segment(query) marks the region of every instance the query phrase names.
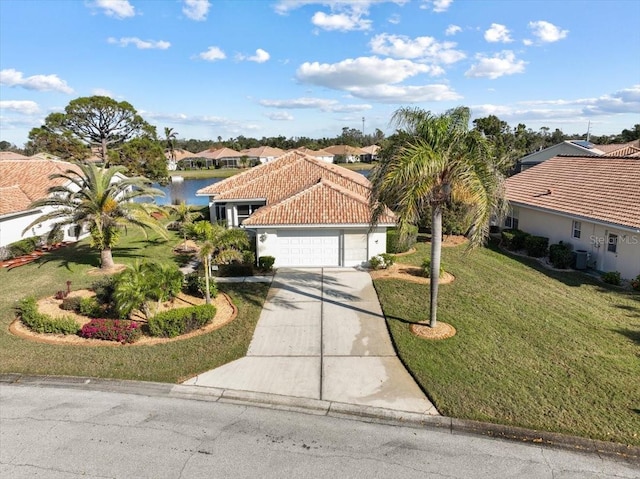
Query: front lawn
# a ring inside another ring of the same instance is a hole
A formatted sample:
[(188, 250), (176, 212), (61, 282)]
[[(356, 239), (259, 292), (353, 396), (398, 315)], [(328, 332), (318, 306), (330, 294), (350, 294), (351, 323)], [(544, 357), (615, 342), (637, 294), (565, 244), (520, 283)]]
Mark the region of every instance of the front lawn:
[[(230, 295), (239, 310), (238, 318), (222, 328), (207, 334), (183, 340), (150, 346), (87, 347), (43, 344), (19, 338), (9, 333), (8, 329), (15, 316), (14, 308), (18, 300), (31, 294), (39, 298), (52, 295), (57, 291), (66, 289), (66, 280), (72, 281), (71, 289), (87, 288), (97, 277), (87, 273), (98, 266), (99, 254), (88, 246), (88, 239), (46, 255), (36, 262), (10, 270), (0, 268), (0, 373), (46, 374), (130, 379), (167, 382), (177, 382), (244, 356), (254, 331), (269, 284), (219, 284), (219, 290)], [(131, 264), (136, 260), (147, 259), (169, 263), (180, 260), (172, 253), (172, 247), (181, 241), (176, 235), (168, 241), (156, 238), (147, 243), (142, 235), (130, 230), (113, 252), (115, 262)]]
[[(407, 323), (429, 319), (429, 286), (397, 280), (374, 280), (396, 348), (403, 361), (442, 414), (450, 416), (559, 432), (640, 446), (640, 295), (607, 286), (584, 274), (555, 272), (544, 269), (532, 260), (513, 257), (491, 248), (480, 249), (468, 255), (464, 254), (465, 246), (443, 248), (444, 267), (456, 277), (453, 283), (440, 286), (439, 319), (457, 328), (457, 336), (443, 341), (428, 341), (412, 336)], [(419, 243), (415, 254), (397, 259), (399, 262), (417, 265), (429, 254), (429, 243)]]

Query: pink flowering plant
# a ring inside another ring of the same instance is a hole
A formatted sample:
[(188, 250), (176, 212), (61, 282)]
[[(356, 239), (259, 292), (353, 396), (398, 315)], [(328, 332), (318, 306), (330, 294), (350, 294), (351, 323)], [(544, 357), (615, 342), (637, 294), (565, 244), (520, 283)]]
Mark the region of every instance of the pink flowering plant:
[(127, 320), (97, 319), (93, 319), (82, 327), (79, 333), (81, 337), (92, 339), (96, 339), (119, 342), (123, 344), (132, 343), (139, 339), (142, 333), (140, 324), (136, 322)]

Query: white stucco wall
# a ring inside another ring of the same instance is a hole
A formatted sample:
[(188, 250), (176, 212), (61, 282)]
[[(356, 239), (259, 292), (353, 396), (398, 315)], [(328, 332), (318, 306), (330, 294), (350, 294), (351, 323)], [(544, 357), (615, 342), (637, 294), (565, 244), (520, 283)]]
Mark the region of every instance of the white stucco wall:
[[(20, 240), (33, 237), (41, 237), (48, 234), (51, 230), (55, 221), (52, 220), (41, 223), (29, 229), (23, 235), (23, 230), (36, 219), (47, 212), (51, 211), (52, 207), (46, 207), (41, 210), (33, 210), (22, 214), (8, 215), (0, 219), (0, 247), (5, 246)], [(68, 234), (69, 226), (64, 231), (63, 241), (76, 241), (76, 237)], [(81, 238), (86, 236), (85, 233)]]
[[(519, 206), (519, 229), (531, 234), (548, 237), (550, 245), (560, 241), (571, 244), (574, 250), (586, 250), (589, 254), (589, 265), (600, 271), (619, 271), (624, 279), (634, 279), (640, 272), (640, 233), (604, 225), (569, 216), (563, 216)], [(607, 243), (610, 233), (618, 236), (617, 252), (613, 253), (607, 250)], [(573, 220), (581, 221), (581, 233), (580, 238), (573, 238)]]

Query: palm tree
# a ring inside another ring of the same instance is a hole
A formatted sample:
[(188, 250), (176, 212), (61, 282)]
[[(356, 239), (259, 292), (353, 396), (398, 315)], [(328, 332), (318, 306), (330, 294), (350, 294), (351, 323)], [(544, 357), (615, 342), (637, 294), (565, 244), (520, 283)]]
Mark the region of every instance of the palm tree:
[(372, 188), (371, 203), (374, 210), (374, 221), (382, 214), (384, 206), (388, 206), (398, 214), (401, 233), (410, 225), (417, 223), (422, 216), (430, 212), (432, 220), (431, 249), (430, 326), (435, 327), (437, 323), (438, 280), (441, 262), (442, 224), (442, 207), (452, 201), (469, 205), (470, 211), (471, 227), (468, 234), (470, 248), (483, 244), (488, 236), (490, 218), (495, 214), (501, 217), (507, 204), (504, 198), (503, 177), (496, 165), (491, 143), (478, 132), (469, 130), (470, 110), (465, 107), (458, 107), (438, 116), (417, 108), (400, 108), (393, 114), (392, 121), (397, 127), (406, 129), (397, 133), (401, 143), (390, 156), (379, 163), (371, 174)]
[(174, 132), (172, 128), (165, 127), (164, 129), (166, 145), (166, 149), (168, 150), (170, 156), (170, 160), (175, 163), (175, 147), (177, 136), (177, 132)]
[(210, 275), (210, 269), (212, 264), (226, 264), (236, 261), (241, 261), (243, 258), (241, 251), (249, 246), (249, 242), (246, 231), (239, 229), (230, 229), (220, 224), (213, 224), (208, 221), (199, 221), (194, 224), (192, 230), (201, 242), (200, 246), (199, 257), (203, 262), (205, 275), (206, 303), (210, 305), (210, 295), (209, 291)]
[(32, 203), (31, 208), (52, 207), (53, 210), (41, 216), (25, 228), (24, 232), (38, 224), (48, 221), (54, 221), (56, 229), (71, 225), (77, 225), (78, 237), (81, 231), (89, 231), (91, 238), (91, 245), (100, 251), (101, 269), (106, 270), (115, 267), (112, 255), (112, 249), (117, 243), (124, 229), (129, 226), (137, 227), (147, 234), (147, 230), (152, 230), (167, 239), (166, 229), (150, 213), (161, 210), (153, 204), (132, 201), (138, 198), (151, 198), (164, 195), (161, 191), (150, 187), (151, 181), (142, 177), (117, 177), (126, 170), (121, 165), (108, 168), (99, 167), (93, 164), (77, 164), (75, 169), (69, 169), (62, 173), (52, 174), (50, 179), (64, 179), (64, 184), (49, 188), (48, 196)]
[(195, 211), (191, 205), (187, 205), (183, 200), (177, 205), (171, 205), (170, 207), (173, 211), (176, 217), (176, 222), (182, 232), (184, 241), (184, 246), (186, 249), (187, 233), (190, 225), (192, 225), (195, 220), (202, 217), (202, 213), (198, 211)]

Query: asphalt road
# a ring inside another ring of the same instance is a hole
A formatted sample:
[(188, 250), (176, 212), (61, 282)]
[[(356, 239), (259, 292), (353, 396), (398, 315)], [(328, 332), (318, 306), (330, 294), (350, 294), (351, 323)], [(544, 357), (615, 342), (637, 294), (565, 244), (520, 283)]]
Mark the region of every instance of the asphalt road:
[(492, 478), (640, 478), (640, 465), (605, 457), (495, 439), (421, 428), (370, 423), (347, 419), (234, 404), (167, 397), (161, 394), (151, 396), (76, 388), (0, 384), (0, 477), (13, 479), (28, 478), (66, 479), (89, 478), (316, 478)]

